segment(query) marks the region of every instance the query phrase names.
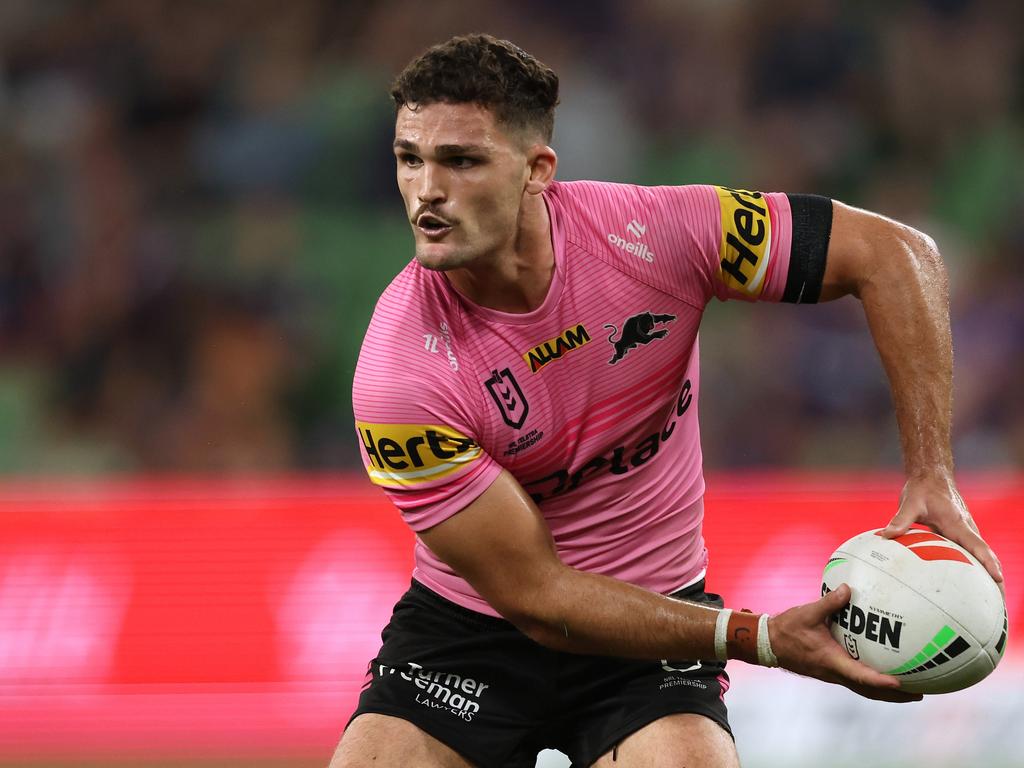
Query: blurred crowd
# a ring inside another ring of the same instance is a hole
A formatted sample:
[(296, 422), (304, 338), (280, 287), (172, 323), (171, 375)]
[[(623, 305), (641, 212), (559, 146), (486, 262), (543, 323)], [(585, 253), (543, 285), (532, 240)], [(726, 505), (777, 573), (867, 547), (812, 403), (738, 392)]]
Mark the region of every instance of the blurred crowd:
[[(0, 472), (198, 471), (235, 472), (346, 468), (358, 464), (349, 393), (358, 346), (378, 293), (411, 256), (411, 240), (394, 184), (388, 82), (418, 51), (455, 33), (484, 31), (513, 40), (551, 65), (562, 79), (554, 143), (563, 179), (594, 178), (654, 184), (707, 183), (828, 195), (918, 226), (937, 239), (951, 273), (956, 363), (955, 455), (962, 467), (1012, 467), (1024, 462), (1024, 203), (1024, 9), (1009, 0), (921, 0), (891, 3), (706, 0), (569, 1), (325, 0), (6, 0), (0, 4)], [(703, 379), (702, 426), (708, 467), (899, 466), (899, 449), (888, 389), (856, 300), (813, 307), (718, 305), (709, 307), (702, 336)]]

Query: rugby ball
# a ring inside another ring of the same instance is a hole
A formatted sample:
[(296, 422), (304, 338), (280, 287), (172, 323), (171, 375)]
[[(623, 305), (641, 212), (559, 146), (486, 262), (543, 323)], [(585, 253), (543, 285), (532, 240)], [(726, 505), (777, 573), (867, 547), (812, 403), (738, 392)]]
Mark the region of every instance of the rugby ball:
[(831, 633), (850, 655), (877, 670), (898, 677), (905, 691), (930, 694), (958, 691), (979, 682), (993, 671), (1005, 651), (1008, 627), (1005, 602), (1000, 589), (977, 559), (957, 544), (929, 530), (914, 529), (895, 539), (885, 539), (877, 528), (850, 538), (833, 553), (823, 571), (822, 596), (845, 582), (852, 590), (851, 602), (830, 620)]

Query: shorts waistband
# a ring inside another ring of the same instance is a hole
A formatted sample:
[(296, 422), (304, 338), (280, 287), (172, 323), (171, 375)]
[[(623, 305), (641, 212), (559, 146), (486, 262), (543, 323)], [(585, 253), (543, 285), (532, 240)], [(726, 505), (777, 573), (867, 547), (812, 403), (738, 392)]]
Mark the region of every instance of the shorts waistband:
[(704, 593), (706, 583), (704, 577), (671, 593), (667, 596), (674, 598), (687, 598), (695, 595)]

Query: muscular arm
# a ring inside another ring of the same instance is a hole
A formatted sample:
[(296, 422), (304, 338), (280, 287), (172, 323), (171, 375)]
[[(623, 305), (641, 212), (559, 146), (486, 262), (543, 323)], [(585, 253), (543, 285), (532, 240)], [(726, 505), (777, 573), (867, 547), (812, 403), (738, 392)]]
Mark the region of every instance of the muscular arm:
[(558, 558), (548, 527), (536, 506), (511, 475), (505, 471), (479, 499), (457, 515), (419, 535), (425, 544), (464, 578), (500, 613), (538, 643), (568, 652), (604, 654), (638, 658), (714, 658), (715, 609), (680, 602), (609, 577), (586, 573), (567, 566)]
[[(563, 651), (637, 658), (713, 659), (717, 609), (671, 599), (609, 577), (575, 570), (560, 561), (545, 521), (534, 503), (510, 474), (504, 471), (486, 491), (463, 511), (419, 535), (425, 544), (472, 585), (500, 613), (538, 643)], [(832, 639), (824, 620), (848, 601), (849, 591), (838, 590), (811, 604), (795, 608), (771, 619), (770, 636), (781, 665), (800, 673), (844, 685), (866, 696), (893, 701), (907, 701), (919, 698), (898, 691), (896, 678), (881, 674), (851, 659)]]
[(907, 481), (896, 516), (885, 531), (888, 536), (900, 536), (915, 522), (925, 523), (970, 550), (998, 582), (1003, 580), (998, 560), (980, 535), (954, 484), (951, 439), (952, 385), (952, 357), (947, 275), (934, 241), (920, 232), (883, 217), (835, 202), (833, 206), (833, 224), (821, 297), (823, 301), (854, 293), (862, 302), (872, 335), (889, 380), (900, 434)]

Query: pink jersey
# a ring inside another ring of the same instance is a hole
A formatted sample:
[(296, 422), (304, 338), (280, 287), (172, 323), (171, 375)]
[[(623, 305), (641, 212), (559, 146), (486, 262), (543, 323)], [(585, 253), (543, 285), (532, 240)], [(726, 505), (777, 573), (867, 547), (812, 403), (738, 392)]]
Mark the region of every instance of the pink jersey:
[[(763, 194), (712, 186), (648, 187), (592, 182), (553, 183), (544, 195), (550, 215), (556, 267), (548, 295), (541, 306), (528, 314), (508, 314), (475, 305), (454, 291), (444, 275), (411, 262), (382, 294), (365, 337), (355, 375), (354, 408), (364, 463), (372, 481), (383, 487), (414, 531), (425, 530), (456, 514), (479, 496), (505, 467), (539, 505), (566, 565), (610, 576), (665, 594), (702, 577), (708, 561), (701, 531), (704, 487), (697, 415), (699, 388), (697, 328), (710, 297), (779, 300), (786, 288), (792, 233), (790, 201), (785, 194)], [(415, 579), (451, 601), (483, 613), (498, 615), (471, 587), (417, 539)]]

